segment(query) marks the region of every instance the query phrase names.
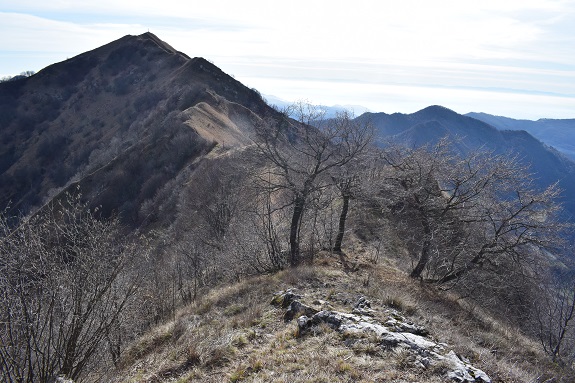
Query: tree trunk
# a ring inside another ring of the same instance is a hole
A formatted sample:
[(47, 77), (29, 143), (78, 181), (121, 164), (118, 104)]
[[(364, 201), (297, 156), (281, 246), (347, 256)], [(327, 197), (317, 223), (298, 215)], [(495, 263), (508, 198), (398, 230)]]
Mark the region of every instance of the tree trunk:
[(422, 273), (430, 259), (430, 252), (431, 242), (430, 238), (431, 234), (431, 229), (430, 224), (425, 214), (422, 218), (422, 223), (424, 234), (424, 242), (423, 242), (419, 260), (416, 266), (413, 270), (410, 275), (413, 278), (421, 278)]
[(350, 195), (346, 193), (342, 195), (343, 199), (343, 203), (342, 210), (340, 215), (338, 231), (333, 249), (333, 251), (337, 252), (341, 252), (341, 246), (343, 238), (345, 231), (345, 226), (349, 205)]
[(294, 208), (291, 221), (290, 228), (290, 264), (293, 268), (299, 264), (299, 257), (300, 253), (299, 244), (299, 240), (298, 236), (299, 232), (299, 228), (304, 208), (305, 197), (299, 196), (295, 198), (294, 204)]
[(73, 328), (70, 338), (67, 343), (60, 373), (66, 377), (75, 379), (77, 374), (73, 368), (74, 363), (77, 357), (76, 354), (77, 343), (82, 329), (82, 325), (72, 323)]

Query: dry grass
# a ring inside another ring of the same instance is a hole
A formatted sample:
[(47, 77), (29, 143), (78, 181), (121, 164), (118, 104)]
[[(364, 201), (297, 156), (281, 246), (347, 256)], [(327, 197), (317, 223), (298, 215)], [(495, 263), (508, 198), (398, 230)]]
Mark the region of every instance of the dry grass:
[(283, 310), (270, 305), (272, 293), (292, 287), (303, 296), (306, 304), (348, 312), (359, 296), (367, 296), (380, 317), (387, 308), (394, 308), (417, 324), (426, 326), (434, 339), (443, 342), (491, 376), (494, 382), (539, 382), (551, 369), (536, 343), (484, 313), (465, 307), (465, 303), (446, 293), (434, 290), (411, 279), (391, 263), (366, 264), (353, 273), (345, 269), (337, 257), (325, 253), (313, 265), (249, 279), (211, 292), (194, 304), (180, 310), (175, 321), (159, 327), (138, 341), (125, 353), (116, 382), (385, 382), (418, 382), (425, 383), (444, 382), (445, 366), (435, 365), (427, 369), (413, 365), (413, 355), (406, 351), (388, 351), (379, 346), (376, 339), (365, 336), (344, 336), (328, 327), (319, 326), (311, 335), (297, 338), (295, 322), (283, 323)]

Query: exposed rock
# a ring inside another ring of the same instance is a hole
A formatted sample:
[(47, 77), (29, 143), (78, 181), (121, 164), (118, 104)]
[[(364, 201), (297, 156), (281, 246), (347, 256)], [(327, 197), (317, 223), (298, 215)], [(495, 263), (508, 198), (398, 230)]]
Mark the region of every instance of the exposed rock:
[(317, 313), (318, 311), (309, 306), (306, 305), (297, 300), (292, 301), (284, 315), (284, 321), (290, 321), (297, 316), (302, 315), (307, 316), (311, 316)]
[(360, 315), (365, 315), (372, 316), (375, 312), (376, 311), (371, 308), (371, 302), (368, 300), (363, 296), (361, 296), (355, 304), (352, 313)]
[(458, 357), (452, 350), (447, 353), (447, 355), (443, 356), (443, 360), (451, 367), (451, 371), (447, 372), (447, 376), (457, 382), (491, 382), (491, 380), (486, 373), (472, 366)]
[(294, 293), (292, 289), (288, 289), (288, 290), (275, 293), (272, 299), (271, 304), (277, 306), (288, 309), (284, 315), (284, 321), (290, 321), (299, 316), (303, 315), (308, 316), (312, 316), (319, 311), (309, 306), (304, 304), (298, 300), (303, 297), (299, 295)]
[(425, 327), (417, 325), (409, 321), (405, 318), (394, 311), (387, 321), (385, 323), (386, 326), (390, 328), (391, 331), (402, 332), (407, 332), (418, 335), (425, 336), (429, 335), (428, 331)]
[[(474, 367), (457, 356), (452, 350), (447, 351), (443, 344), (437, 343), (422, 336), (409, 332), (396, 332), (383, 325), (373, 322), (373, 319), (358, 316), (351, 314), (345, 314), (341, 325), (338, 330), (343, 333), (374, 333), (381, 342), (382, 345), (388, 349), (394, 349), (398, 347), (408, 348), (416, 354), (416, 363), (426, 368), (438, 362), (442, 362), (449, 366), (448, 377), (458, 382), (480, 382), (489, 383), (492, 381), (485, 372)], [(400, 324), (394, 324), (399, 327), (411, 327), (411, 325), (406, 323)]]
[(356, 303), (351, 314), (327, 310), (317, 311), (294, 299), (290, 302), (290, 307), (284, 318), (294, 318), (297, 312), (305, 313), (297, 319), (298, 331), (299, 336), (303, 336), (319, 325), (324, 324), (341, 333), (358, 335), (367, 334), (374, 335), (380, 346), (388, 350), (393, 350), (402, 348), (409, 350), (413, 353), (413, 364), (421, 368), (427, 368), (440, 363), (447, 367), (446, 377), (460, 383), (470, 383), (474, 382), (491, 383), (489, 376), (484, 372), (474, 367), (467, 361), (457, 356), (454, 351), (448, 350), (445, 344), (436, 342), (426, 337), (429, 333), (426, 329), (409, 322), (393, 310), (384, 325), (373, 318), (375, 311), (371, 307), (371, 303), (362, 296)]
[(303, 297), (299, 295), (294, 293), (292, 288), (287, 290), (276, 293), (275, 293), (272, 299), (271, 304), (275, 306), (279, 306), (283, 308), (287, 308), (294, 300), (300, 299)]
[(327, 324), (331, 329), (337, 330), (341, 327), (342, 319), (341, 314), (336, 312), (324, 310), (317, 313), (310, 317), (304, 315), (299, 317), (297, 321), (298, 327), (298, 333), (300, 336), (306, 334), (313, 326), (317, 326), (323, 323)]

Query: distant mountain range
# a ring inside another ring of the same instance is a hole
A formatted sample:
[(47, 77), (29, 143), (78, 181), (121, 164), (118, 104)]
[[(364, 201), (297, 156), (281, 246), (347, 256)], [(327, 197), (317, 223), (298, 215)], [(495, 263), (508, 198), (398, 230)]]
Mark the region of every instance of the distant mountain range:
[[(334, 105), (330, 106), (322, 105), (317, 105), (325, 114), (325, 118), (333, 118), (339, 113), (345, 111), (353, 113), (353, 115), (358, 116), (362, 114), (367, 112), (371, 112), (368, 108), (358, 105)], [(273, 106), (281, 110), (287, 107), (293, 103), (272, 95), (262, 95), (268, 104)]]
[(563, 202), (569, 216), (575, 218), (575, 163), (554, 149), (543, 143), (525, 131), (521, 130), (501, 130), (481, 120), (460, 114), (441, 106), (431, 106), (412, 114), (365, 113), (357, 118), (362, 120), (368, 119), (374, 124), (380, 144), (384, 145), (386, 140), (391, 140), (400, 142), (416, 147), (435, 143), (445, 137), (451, 137), (455, 144), (455, 148), (459, 153), (464, 154), (477, 149), (484, 149), (495, 153), (513, 155), (529, 167), (535, 178), (538, 185), (542, 188), (557, 182), (564, 191), (563, 196)]
[[(536, 121), (530, 120), (520, 120), (502, 116), (497, 116), (484, 113), (478, 113), (472, 112), (464, 115), (486, 123), (500, 130), (524, 130), (545, 144), (553, 147), (566, 156), (575, 161), (575, 119), (540, 119)], [(351, 111), (355, 116), (359, 116), (365, 113), (372, 113), (374, 112), (365, 107), (358, 105), (335, 105), (331, 106), (317, 105), (324, 110), (327, 118), (333, 118), (338, 112), (347, 111)], [(290, 105), (291, 103), (278, 97), (271, 95), (264, 95), (265, 100), (269, 104), (278, 108), (282, 109)]]
[(555, 148), (575, 161), (575, 119), (540, 119), (536, 121), (526, 120), (518, 120), (506, 117), (492, 115), (484, 113), (468, 113), (467, 116), (483, 121), (501, 130), (524, 130), (543, 142)]

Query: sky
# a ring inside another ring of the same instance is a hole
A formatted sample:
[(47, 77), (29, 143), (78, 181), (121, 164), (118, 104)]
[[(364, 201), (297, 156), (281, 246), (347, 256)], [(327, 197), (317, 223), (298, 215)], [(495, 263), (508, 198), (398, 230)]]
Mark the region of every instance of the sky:
[(411, 113), (431, 105), (442, 105), (460, 113), (481, 112), (523, 119), (556, 118), (575, 118), (575, 0), (329, 0), (292, 0), (288, 2), (265, 0), (191, 0), (184, 2), (173, 0), (101, 0), (97, 1), (67, 0), (0, 0), (0, 77), (17, 74), (26, 70), (38, 71), (49, 65), (98, 47), (128, 34), (137, 35), (150, 31), (176, 49), (192, 57), (200, 56), (208, 59), (247, 86), (258, 89), (261, 93), (289, 101), (304, 100), (323, 105), (359, 105), (376, 112)]

